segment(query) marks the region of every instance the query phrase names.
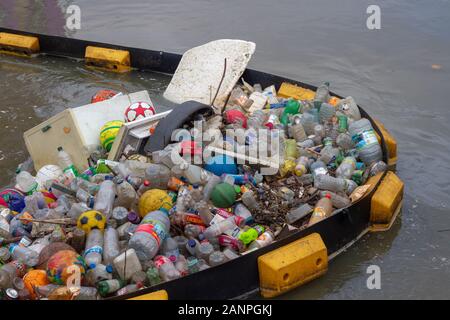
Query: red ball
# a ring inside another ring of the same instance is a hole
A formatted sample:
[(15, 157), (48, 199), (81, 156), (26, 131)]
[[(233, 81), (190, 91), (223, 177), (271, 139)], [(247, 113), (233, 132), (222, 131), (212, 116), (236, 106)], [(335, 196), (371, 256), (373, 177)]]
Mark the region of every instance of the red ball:
[(155, 108), (151, 104), (144, 102), (138, 102), (131, 104), (125, 111), (125, 122), (130, 122), (142, 119), (153, 115), (156, 113)]
[(115, 92), (117, 91), (109, 90), (99, 90), (91, 99), (91, 103), (95, 103), (103, 101), (110, 99), (119, 93)]

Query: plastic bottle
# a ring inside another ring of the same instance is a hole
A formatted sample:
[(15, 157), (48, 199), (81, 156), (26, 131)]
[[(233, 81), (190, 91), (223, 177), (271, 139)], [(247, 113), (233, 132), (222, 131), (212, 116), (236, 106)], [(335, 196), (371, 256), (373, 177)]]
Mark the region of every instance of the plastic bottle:
[(12, 259), (16, 260), (28, 266), (32, 267), (36, 266), (39, 260), (39, 254), (33, 250), (20, 246), (16, 244), (10, 244), (9, 248), (11, 255)]
[(350, 96), (344, 99), (340, 100), (340, 101), (337, 106), (337, 109), (348, 117), (356, 121), (361, 119), (361, 115), (358, 107), (354, 99)]
[(85, 190), (81, 188), (77, 190), (76, 195), (77, 200), (79, 201), (86, 206), (90, 208), (93, 208), (95, 202), (95, 198), (88, 192)]
[(319, 113), (319, 117), (320, 123), (324, 124), (330, 120), (331, 118), (335, 116), (336, 112), (336, 111), (335, 107), (327, 103), (322, 103), (320, 107)]
[(129, 213), (127, 209), (119, 206), (120, 207), (115, 207), (112, 212), (112, 219), (114, 219), (117, 223), (118, 226), (120, 226), (127, 222), (128, 220), (128, 213)]
[(147, 278), (150, 284), (150, 286), (153, 286), (158, 284), (162, 282), (159, 272), (157, 268), (153, 266), (153, 267), (148, 268), (148, 269), (146, 272)]
[(336, 117), (332, 117), (329, 121), (325, 123), (325, 130), (326, 136), (330, 138), (333, 146), (336, 146), (337, 142), (337, 138), (340, 132), (339, 131), (339, 125), (338, 121)]
[(140, 261), (144, 262), (153, 258), (159, 250), (160, 243), (166, 238), (170, 228), (170, 221), (166, 213), (162, 211), (154, 211), (147, 214), (143, 219), (133, 235), (130, 239), (129, 247), (135, 249)]
[(378, 161), (378, 162), (372, 164), (372, 165), (370, 168), (370, 176), (374, 176), (379, 173), (382, 172), (387, 171), (388, 167), (386, 163), (382, 161)]
[(162, 243), (160, 251), (163, 255), (170, 259), (174, 263), (178, 258), (180, 254), (178, 246), (178, 243), (171, 237), (166, 237), (166, 238)]
[(176, 261), (175, 264), (175, 268), (180, 272), (181, 276), (185, 276), (189, 274), (188, 264), (187, 260), (184, 255), (180, 255)]
[(112, 279), (112, 275), (113, 269), (111, 265), (106, 266), (102, 264), (96, 264), (94, 268), (90, 268), (86, 273), (86, 283), (90, 286), (94, 286), (100, 281), (106, 280), (110, 280)]
[(324, 83), (316, 89), (316, 91), (314, 99), (314, 103), (316, 107), (319, 107), (322, 103), (327, 102), (328, 102), (330, 98), (329, 89), (329, 82), (326, 82)]
[(238, 203), (234, 208), (234, 213), (235, 215), (244, 219), (246, 225), (247, 224), (248, 225), (254, 222), (254, 219), (250, 211), (244, 204)]
[(213, 251), (209, 256), (208, 262), (211, 267), (219, 265), (225, 263), (227, 260), (226, 256), (220, 251)]
[(11, 256), (10, 252), (9, 252), (8, 248), (4, 247), (0, 247), (0, 262), (2, 263), (6, 263), (10, 260)]
[(37, 190), (38, 186), (38, 184), (35, 178), (27, 171), (20, 171), (18, 170), (16, 178), (16, 181), (17, 189), (26, 194), (30, 194)]
[(322, 190), (326, 190), (334, 192), (346, 192), (347, 190), (348, 184), (346, 180), (345, 179), (333, 177), (328, 175), (320, 174), (321, 175), (317, 175), (314, 179), (314, 187)]
[(186, 162), (183, 162), (179, 165), (183, 173), (183, 176), (188, 180), (190, 184), (205, 185), (208, 181), (209, 178), (212, 174), (200, 167), (192, 164), (190, 164), (185, 161)]
[(265, 122), (266, 124), (267, 114), (261, 110), (256, 110), (248, 117), (247, 122), (247, 128), (251, 128), (256, 129), (263, 128), (264, 124)]
[(338, 209), (343, 208), (351, 204), (351, 203), (350, 199), (346, 196), (327, 191), (321, 191), (320, 194), (321, 197), (325, 197), (328, 193), (331, 197), (331, 199), (333, 207), (337, 208)]
[(184, 255), (184, 257), (187, 253), (186, 245), (188, 241), (188, 238), (184, 236), (177, 236), (173, 237), (173, 239), (176, 243), (178, 247), (178, 251), (180, 255)]
[(170, 169), (166, 166), (162, 164), (150, 164), (145, 171), (145, 179), (149, 181), (150, 181), (151, 185), (152, 188), (156, 188), (165, 190), (167, 189), (167, 185), (170, 178)]
[(64, 151), (62, 147), (61, 146), (57, 148), (58, 153), (57, 157), (58, 161), (58, 165), (62, 168), (64, 173), (68, 178), (73, 179), (79, 175), (78, 171), (75, 167), (71, 157), (68, 153)]
[(127, 208), (131, 208), (131, 207), (135, 202), (137, 199), (137, 194), (133, 186), (126, 181), (120, 178), (117, 182), (116, 188), (116, 192), (117, 196), (114, 203), (115, 206), (119, 206)]
[(206, 227), (198, 225), (192, 224), (186, 224), (184, 228), (184, 232), (187, 238), (192, 239), (192, 238), (196, 238), (200, 235), (199, 234), (204, 232), (205, 228)]
[(280, 121), (283, 125), (287, 125), (289, 120), (289, 116), (295, 115), (295, 114), (299, 113), (300, 105), (300, 104), (297, 100), (291, 99), (286, 103), (286, 105), (281, 116)]
[(300, 120), (300, 122), (302, 125), (307, 136), (314, 134), (314, 127), (317, 123), (317, 121), (315, 121), (315, 118), (311, 111), (308, 111), (303, 114)]
[(86, 249), (84, 253), (84, 256), (87, 266), (94, 269), (95, 265), (101, 264), (102, 260), (103, 248), (104, 241), (103, 232), (98, 229), (93, 229), (88, 233), (86, 241)]
[(186, 245), (186, 248), (190, 255), (195, 255), (196, 249), (196, 247), (200, 245), (199, 241), (193, 238), (191, 239), (189, 239)]
[(67, 217), (69, 217), (75, 220), (78, 220), (79, 216), (83, 213), (90, 210), (90, 208), (84, 203), (74, 203), (71, 207), (69, 211), (67, 213)]
[(368, 166), (372, 163), (382, 160), (382, 151), (374, 130), (369, 120), (365, 118), (354, 122), (349, 126), (349, 132), (352, 137), (352, 139), (356, 145), (356, 148), (359, 153), (360, 159)]
[(105, 265), (112, 265), (114, 259), (120, 254), (119, 237), (117, 230), (111, 227), (107, 227), (105, 231), (104, 232), (104, 244), (103, 257), (103, 261)]
[(328, 174), (328, 170), (324, 162), (320, 160), (318, 160), (316, 161), (310, 165), (310, 169), (314, 179), (318, 176), (321, 175), (326, 175)]
[(356, 159), (353, 157), (345, 157), (344, 159), (336, 170), (336, 177), (340, 178), (349, 179), (351, 178), (354, 170), (355, 170), (356, 166)]
[(116, 296), (118, 296), (125, 295), (130, 293), (135, 292), (141, 289), (144, 286), (141, 284), (130, 284), (120, 289), (116, 292)]
[(326, 196), (322, 198), (317, 202), (313, 212), (309, 221), (308, 226), (310, 226), (330, 216), (333, 210), (332, 205), (331, 197), (328, 193)]
[(221, 178), (215, 175), (211, 175), (208, 181), (204, 187), (203, 190), (203, 200), (208, 201), (210, 197), (211, 193), (215, 186), (221, 182)]
[(109, 280), (104, 280), (97, 283), (97, 289), (99, 293), (102, 297), (105, 297), (110, 294), (114, 293), (124, 286), (124, 282), (119, 279), (113, 279)]
[(275, 237), (273, 233), (269, 230), (267, 230), (259, 236), (255, 241), (251, 242), (249, 246), (248, 247), (249, 250), (252, 250), (261, 248), (270, 244), (274, 241)]
[(153, 189), (152, 188), (151, 184), (149, 180), (144, 180), (142, 184), (140, 185), (138, 191), (137, 189), (137, 193), (138, 197), (142, 196), (145, 192), (151, 189)]
[(204, 235), (207, 239), (210, 238), (216, 237), (225, 232), (228, 230), (230, 230), (234, 229), (238, 226), (236, 226), (234, 217), (231, 217), (212, 225), (205, 229), (204, 234)]
[(258, 210), (259, 206), (259, 205), (253, 191), (251, 190), (247, 190), (249, 191), (246, 191), (242, 194), (241, 199), (245, 206), (251, 210)]
[(337, 136), (336, 141), (337, 146), (343, 149), (343, 151), (346, 151), (354, 148), (355, 146), (355, 145), (351, 137), (348, 133), (341, 133)]
[(109, 219), (111, 215), (116, 194), (115, 186), (114, 182), (108, 179), (101, 183), (100, 188), (95, 198), (95, 203), (93, 209), (102, 213)]
[(205, 225), (209, 225), (214, 216), (211, 212), (211, 211), (207, 202), (202, 200), (202, 201), (199, 202), (198, 209), (198, 213)]
[(214, 248), (213, 248), (212, 244), (207, 241), (203, 241), (197, 246), (196, 247), (196, 257), (200, 259), (203, 259), (207, 261), (209, 260), (209, 257), (212, 252), (214, 252)]
[[(211, 211), (213, 211), (215, 215), (213, 221), (209, 224), (213, 224), (217, 222), (217, 221), (221, 221), (230, 217), (233, 217), (236, 225), (240, 227), (244, 226), (246, 222), (244, 218), (240, 216), (234, 214), (224, 209), (220, 208), (215, 208)], [(241, 212), (242, 214), (246, 214), (245, 212)], [(242, 211), (245, 209), (239, 209)]]
[(160, 255), (159, 255), (154, 258), (155, 266), (159, 271), (159, 275), (164, 281), (168, 281), (176, 279), (182, 276), (181, 275), (180, 273), (175, 267), (171, 260), (164, 256)]
[(0, 288), (4, 288), (4, 289), (8, 288), (12, 286), (13, 280), (16, 277), (23, 277), (26, 272), (27, 269), (26, 265), (18, 261), (12, 261), (0, 267)]
[(127, 281), (133, 276), (133, 274), (139, 271), (142, 271), (142, 266), (139, 260), (135, 250), (132, 248), (124, 252), (114, 259), (113, 264), (114, 268), (121, 279)]

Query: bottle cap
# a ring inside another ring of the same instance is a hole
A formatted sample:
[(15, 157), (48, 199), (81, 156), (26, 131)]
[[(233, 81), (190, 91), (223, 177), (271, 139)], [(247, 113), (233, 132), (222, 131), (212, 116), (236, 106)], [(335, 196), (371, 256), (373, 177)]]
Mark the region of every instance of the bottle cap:
[(113, 180), (113, 176), (108, 176), (110, 175), (106, 176), (105, 177), (105, 181)]
[(326, 198), (331, 199), (331, 194), (329, 193), (328, 192), (325, 196)]
[(91, 265), (90, 263), (88, 267), (90, 268), (88, 269), (93, 269), (97, 266), (96, 265), (95, 263), (91, 263)]
[(196, 244), (195, 240), (191, 239), (189, 239), (188, 242), (189, 247), (193, 248), (193, 246), (194, 248)]
[(60, 145), (57, 149), (57, 151), (62, 151), (63, 149)]
[(150, 185), (150, 181), (148, 180), (144, 180), (143, 185), (144, 183), (144, 186), (148, 187)]
[(112, 265), (108, 265), (106, 266), (106, 270), (108, 273), (112, 273), (113, 272), (113, 268)]

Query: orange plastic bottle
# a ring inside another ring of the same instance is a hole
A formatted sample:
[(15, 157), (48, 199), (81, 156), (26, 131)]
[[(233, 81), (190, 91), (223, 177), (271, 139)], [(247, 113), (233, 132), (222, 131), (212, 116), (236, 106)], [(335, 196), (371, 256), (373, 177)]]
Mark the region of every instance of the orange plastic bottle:
[(310, 226), (330, 216), (333, 210), (331, 198), (331, 194), (326, 194), (325, 197), (321, 198), (317, 203), (311, 216), (308, 226)]

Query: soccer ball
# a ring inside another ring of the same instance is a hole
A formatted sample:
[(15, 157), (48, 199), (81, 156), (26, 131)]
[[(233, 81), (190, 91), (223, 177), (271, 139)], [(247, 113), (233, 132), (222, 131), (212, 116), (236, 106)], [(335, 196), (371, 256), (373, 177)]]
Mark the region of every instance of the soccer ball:
[(130, 122), (142, 119), (153, 115), (156, 113), (154, 107), (151, 105), (145, 102), (138, 102), (131, 104), (125, 111), (125, 122)]
[(93, 210), (91, 210), (83, 213), (79, 216), (77, 224), (78, 228), (82, 229), (88, 234), (91, 230), (96, 229), (103, 231), (105, 227), (106, 223), (106, 217), (101, 212)]

